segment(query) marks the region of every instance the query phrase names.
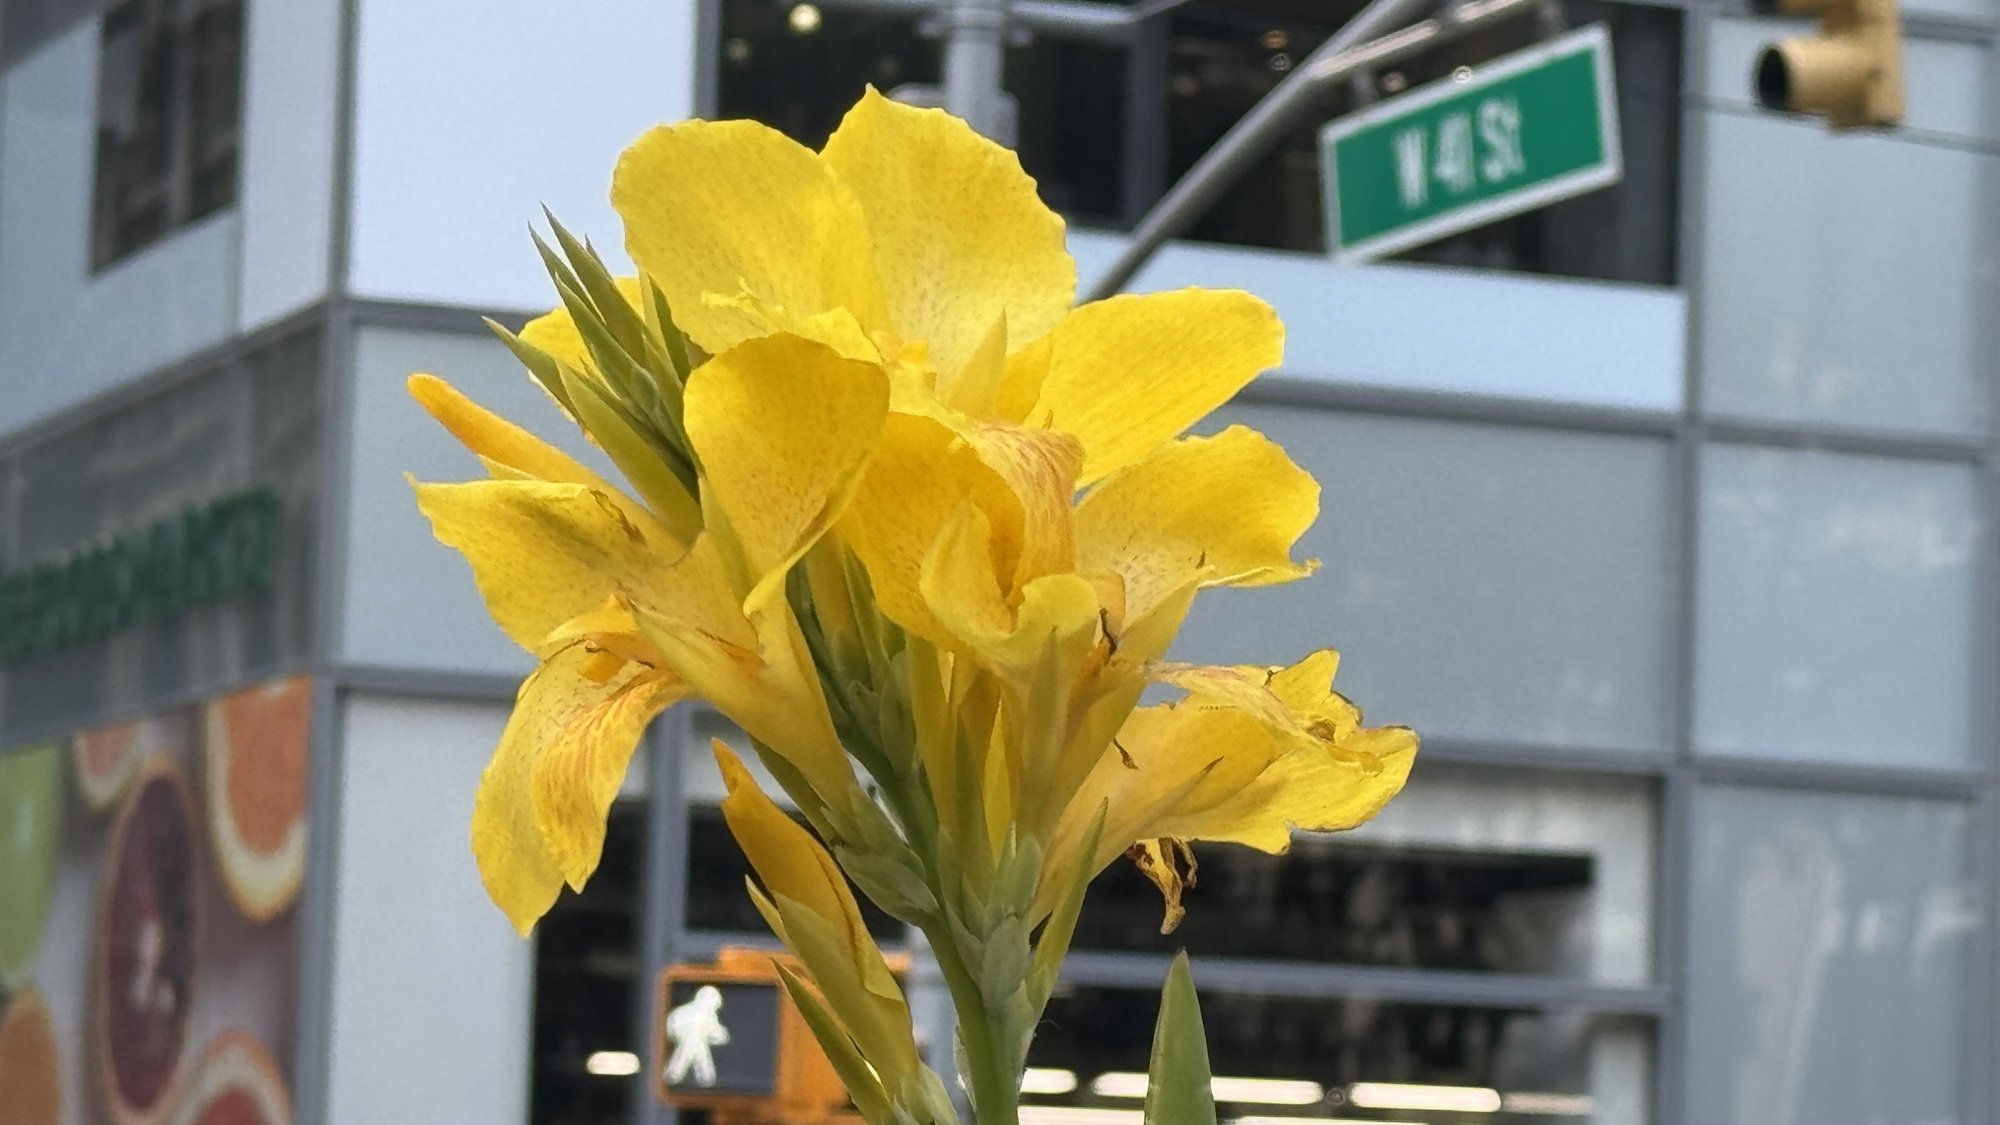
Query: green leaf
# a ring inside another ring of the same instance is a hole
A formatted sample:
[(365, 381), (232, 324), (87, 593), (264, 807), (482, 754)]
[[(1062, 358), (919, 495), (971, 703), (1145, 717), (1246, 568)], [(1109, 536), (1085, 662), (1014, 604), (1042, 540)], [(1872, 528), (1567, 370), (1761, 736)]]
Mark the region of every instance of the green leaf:
[(1029, 1000), (1038, 1017), (1056, 984), (1062, 963), (1067, 954), (1078, 921), (1085, 892), (1095, 874), (1094, 861), (1108, 806), (1101, 803), (1084, 836), (1077, 865), (1068, 875), (1068, 886), (1039, 935), (1028, 980)]
[(786, 965), (776, 962), (776, 968), (788, 994), (838, 1075), (858, 1111), (872, 1125), (887, 1125), (896, 1118), (890, 1107), (888, 1095), (845, 1031), (819, 996)]
[(1185, 951), (1175, 957), (1164, 987), (1151, 1056), (1144, 1114), (1145, 1125), (1215, 1125), (1216, 1113), (1212, 1090), (1210, 1064), (1196, 992)]

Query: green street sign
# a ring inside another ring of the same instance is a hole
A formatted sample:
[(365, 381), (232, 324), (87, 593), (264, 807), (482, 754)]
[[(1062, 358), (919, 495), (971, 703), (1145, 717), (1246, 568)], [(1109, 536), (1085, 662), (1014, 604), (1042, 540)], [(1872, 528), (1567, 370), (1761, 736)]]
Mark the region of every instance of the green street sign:
[(1593, 25), (1399, 96), (1328, 124), (1321, 133), (1327, 243), (1336, 261), (1358, 264), (1618, 182), (1623, 172), (1609, 35), (1603, 25)]

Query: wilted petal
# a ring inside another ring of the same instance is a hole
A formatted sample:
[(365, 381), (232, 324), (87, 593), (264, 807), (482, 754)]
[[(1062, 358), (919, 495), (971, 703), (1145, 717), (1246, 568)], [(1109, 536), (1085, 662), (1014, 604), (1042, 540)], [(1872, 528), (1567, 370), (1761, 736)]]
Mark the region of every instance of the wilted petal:
[(1030, 385), (1035, 389), (1034, 405), (1019, 417), (1030, 425), (1061, 430), (1079, 438), (1085, 455), (1081, 479), (1086, 484), (1135, 462), (1224, 403), (1261, 372), (1276, 366), (1282, 356), (1283, 328), (1270, 305), (1242, 291), (1187, 290), (1115, 297), (1075, 309), (1038, 345), (1012, 357), (1001, 397), (1003, 407), (1018, 407)]
[(870, 89), (847, 114), (824, 148), (824, 158), (859, 200), (893, 328), (902, 338), (926, 341), (932, 363), (942, 376), (955, 376), (977, 350), (996, 319), (1004, 315), (1015, 338), (1029, 342), (1055, 326), (1073, 302), (1076, 268), (1065, 248), (1063, 221), (1042, 202), (1014, 152), (977, 134), (962, 121), (941, 111), (896, 104)]
[(767, 126), (751, 121), (692, 122), (652, 129), (622, 154), (613, 178), (612, 203), (624, 220), (629, 257), (662, 289), (682, 330), (711, 355), (769, 332), (770, 322), (727, 301), (713, 302), (706, 297), (745, 298), (756, 307), (796, 319), (844, 307), (866, 328), (889, 327), (880, 284), (874, 271), (863, 213), (854, 195), (820, 156)]

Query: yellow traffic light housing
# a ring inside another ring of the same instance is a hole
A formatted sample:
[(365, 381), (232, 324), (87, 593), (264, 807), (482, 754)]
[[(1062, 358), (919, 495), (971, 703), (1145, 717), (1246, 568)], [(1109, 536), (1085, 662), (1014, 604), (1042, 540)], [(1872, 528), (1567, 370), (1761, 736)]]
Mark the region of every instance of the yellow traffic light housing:
[(1752, 0), (1758, 14), (1813, 15), (1821, 22), (1818, 35), (1784, 40), (1763, 50), (1756, 63), (1754, 81), (1758, 103), (1767, 108), (1821, 115), (1835, 128), (1881, 127), (1899, 124), (1904, 112), (1901, 37), (1896, 0)]

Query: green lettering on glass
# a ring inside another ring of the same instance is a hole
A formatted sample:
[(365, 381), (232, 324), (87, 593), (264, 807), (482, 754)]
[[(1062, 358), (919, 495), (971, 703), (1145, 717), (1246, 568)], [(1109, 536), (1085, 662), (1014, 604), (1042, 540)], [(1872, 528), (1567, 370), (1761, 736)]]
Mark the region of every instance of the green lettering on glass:
[(256, 489), (188, 509), (171, 518), (25, 570), (0, 575), (0, 666), (15, 664), (116, 633), (145, 620), (165, 617), (236, 595), (269, 588), (272, 583), (281, 503), (270, 489)]

